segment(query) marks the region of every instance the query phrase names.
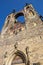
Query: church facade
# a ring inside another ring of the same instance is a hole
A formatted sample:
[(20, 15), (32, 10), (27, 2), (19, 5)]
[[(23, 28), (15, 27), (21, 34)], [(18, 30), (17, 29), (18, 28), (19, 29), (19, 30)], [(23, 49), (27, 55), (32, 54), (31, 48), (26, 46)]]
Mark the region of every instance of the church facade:
[[(6, 17), (5, 23), (1, 32), (0, 37), (0, 65), (43, 65), (43, 23), (39, 16), (39, 15), (35, 10), (34, 8), (31, 4), (26, 6), (25, 5), (24, 9), (18, 12), (13, 12)], [(23, 16), (25, 19), (24, 23), (20, 23), (18, 19), (17, 18), (21, 16)]]

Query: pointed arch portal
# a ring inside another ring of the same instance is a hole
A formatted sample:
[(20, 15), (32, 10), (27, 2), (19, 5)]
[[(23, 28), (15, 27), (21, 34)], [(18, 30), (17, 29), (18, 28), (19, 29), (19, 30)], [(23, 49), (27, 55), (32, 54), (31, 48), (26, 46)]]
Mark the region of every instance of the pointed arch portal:
[(5, 63), (5, 65), (25, 65), (26, 63), (26, 58), (25, 54), (21, 51), (18, 50), (17, 52), (16, 50), (15, 54), (13, 50), (13, 52), (7, 59)]

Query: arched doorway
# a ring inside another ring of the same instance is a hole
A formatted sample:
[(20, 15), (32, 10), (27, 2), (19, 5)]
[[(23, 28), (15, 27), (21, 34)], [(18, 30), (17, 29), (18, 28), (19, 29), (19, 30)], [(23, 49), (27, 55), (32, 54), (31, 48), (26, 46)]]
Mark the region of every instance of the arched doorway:
[(5, 61), (5, 65), (22, 65), (20, 64), (25, 65), (26, 63), (26, 56), (22, 51), (18, 50), (15, 52), (13, 51), (7, 58)]
[(26, 63), (26, 57), (24, 53), (20, 51), (18, 51), (15, 53), (16, 55), (13, 59), (11, 65), (25, 65)]

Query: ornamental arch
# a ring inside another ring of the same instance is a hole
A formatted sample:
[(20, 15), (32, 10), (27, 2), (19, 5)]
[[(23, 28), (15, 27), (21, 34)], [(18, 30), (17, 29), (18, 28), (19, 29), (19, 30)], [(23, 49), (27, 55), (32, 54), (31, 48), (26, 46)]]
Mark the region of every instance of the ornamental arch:
[(6, 65), (16, 65), (21, 64), (25, 65), (26, 63), (26, 56), (22, 51), (18, 50), (14, 53), (14, 52), (10, 55), (9, 56), (6, 61), (5, 64)]

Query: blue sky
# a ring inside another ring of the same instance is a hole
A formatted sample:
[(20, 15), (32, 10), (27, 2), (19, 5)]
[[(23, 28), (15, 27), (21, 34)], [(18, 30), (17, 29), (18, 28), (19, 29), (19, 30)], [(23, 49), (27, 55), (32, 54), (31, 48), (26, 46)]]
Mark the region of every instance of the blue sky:
[(29, 3), (30, 4), (31, 3), (34, 7), (37, 12), (43, 16), (43, 0), (0, 0), (0, 32), (2, 28), (5, 20), (6, 16), (11, 13), (14, 8), (18, 13), (18, 11), (23, 9), (25, 5), (25, 3)]

